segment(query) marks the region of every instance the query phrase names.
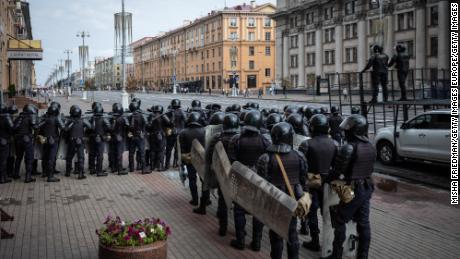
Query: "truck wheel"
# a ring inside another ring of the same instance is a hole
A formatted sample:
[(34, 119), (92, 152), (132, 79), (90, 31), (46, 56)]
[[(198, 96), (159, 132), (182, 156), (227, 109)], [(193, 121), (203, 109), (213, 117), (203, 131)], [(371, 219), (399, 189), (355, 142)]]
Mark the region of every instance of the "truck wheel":
[(396, 156), (395, 150), (393, 146), (390, 142), (386, 141), (381, 141), (377, 146), (377, 151), (378, 159), (385, 165), (390, 165), (394, 164)]

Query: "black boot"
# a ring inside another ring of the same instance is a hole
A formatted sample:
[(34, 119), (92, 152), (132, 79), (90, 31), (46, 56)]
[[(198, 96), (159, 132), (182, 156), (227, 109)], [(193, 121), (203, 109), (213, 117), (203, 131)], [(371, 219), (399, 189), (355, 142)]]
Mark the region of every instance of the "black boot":
[(321, 247), (320, 249), (319, 236), (317, 235), (313, 235), (311, 241), (307, 242), (303, 242), (303, 247), (311, 251), (316, 251), (314, 252), (320, 251)]
[(148, 166), (146, 167), (142, 167), (142, 174), (151, 174), (152, 172)]
[(36, 180), (36, 179), (29, 176), (30, 177), (26, 177), (24, 181), (25, 183), (29, 183), (37, 181)]
[(55, 174), (53, 174), (51, 175), (47, 178), (47, 182), (58, 182), (61, 180), (53, 175)]
[(190, 204), (194, 206), (197, 206), (198, 204), (198, 199), (191, 199), (193, 200), (189, 201)]
[(3, 184), (12, 182), (12, 180), (7, 178), (8, 177), (3, 177), (5, 178), (0, 179), (0, 184)]
[(219, 236), (226, 236), (227, 228), (227, 226), (220, 226), (219, 229)]
[(204, 215), (206, 215), (206, 205), (205, 207), (203, 203), (200, 203), (200, 206), (197, 208), (193, 209), (193, 212), (197, 214)]
[(234, 248), (240, 250), (244, 250), (245, 248), (245, 243), (244, 238), (240, 238), (238, 239), (239, 238), (235, 239), (231, 240), (231, 241), (230, 245)]
[(78, 178), (77, 179), (79, 180), (86, 179), (86, 177), (83, 172), (84, 171), (80, 171), (79, 174)]
[(308, 235), (309, 233), (308, 227), (307, 224), (305, 220), (302, 220), (301, 223), (301, 227), (299, 233), (302, 235)]
[(255, 238), (251, 243), (250, 245), (252, 250), (257, 252), (261, 250), (261, 238)]

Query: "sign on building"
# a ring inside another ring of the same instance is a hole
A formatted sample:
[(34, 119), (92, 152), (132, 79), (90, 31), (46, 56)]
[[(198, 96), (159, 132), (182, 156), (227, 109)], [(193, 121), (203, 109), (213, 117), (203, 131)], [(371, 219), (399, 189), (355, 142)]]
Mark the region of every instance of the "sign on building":
[(22, 40), (10, 39), (8, 42), (8, 51), (7, 55), (9, 60), (43, 60), (43, 51), (40, 40)]

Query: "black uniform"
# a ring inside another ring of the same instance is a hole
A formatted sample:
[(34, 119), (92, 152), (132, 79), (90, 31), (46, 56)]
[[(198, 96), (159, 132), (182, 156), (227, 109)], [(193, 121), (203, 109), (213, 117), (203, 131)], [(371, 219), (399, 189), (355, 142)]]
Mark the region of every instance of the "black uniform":
[(31, 182), (36, 180), (31, 177), (32, 170), (32, 166), (34, 158), (34, 143), (33, 132), (36, 128), (38, 124), (36, 110), (35, 110), (29, 106), (18, 116), (14, 122), (15, 136), (15, 143), (16, 155), (15, 168), (13, 178), (18, 179), (22, 160), (24, 159), (26, 172), (25, 179), (26, 182)]
[(343, 120), (339, 113), (335, 113), (330, 116), (328, 121), (330, 129), (330, 134), (333, 139), (339, 143), (341, 143), (342, 142), (343, 134), (342, 130), (340, 128), (340, 124), (341, 124)]
[(42, 164), (45, 166), (42, 166), (43, 170), (42, 175), (48, 177), (48, 182), (56, 181), (60, 180), (54, 177), (55, 170), (55, 166), (56, 158), (58, 150), (60, 134), (60, 130), (64, 129), (65, 126), (62, 120), (60, 115), (55, 112), (51, 112), (49, 108), (47, 113), (41, 118), (39, 125), (39, 135), (43, 136), (46, 140), (44, 144), (43, 143)]
[[(185, 113), (180, 107), (177, 107), (167, 112), (167, 115), (174, 126), (172, 129), (171, 135), (167, 136), (166, 159), (166, 166), (165, 164), (166, 169), (168, 169), (170, 164), (172, 152), (177, 142), (177, 138), (178, 136), (185, 127), (186, 118), (186, 114)], [(177, 151), (175, 151), (174, 156), (174, 160), (176, 163), (177, 159)]]
[(11, 182), (7, 177), (7, 162), (9, 157), (10, 151), (11, 138), (13, 130), (14, 125), (11, 116), (7, 111), (6, 107), (1, 107), (0, 112), (0, 184)]
[(90, 119), (90, 123), (92, 127), (91, 133), (89, 139), (89, 145), (92, 152), (94, 159), (89, 160), (89, 165), (90, 173), (92, 174), (96, 173), (98, 177), (99, 176), (106, 176), (107, 174), (103, 172), (103, 158), (105, 147), (105, 138), (109, 131), (111, 127), (109, 120), (101, 113), (95, 113)]
[(70, 117), (67, 122), (65, 129), (67, 137), (67, 141), (66, 166), (66, 177), (70, 176), (72, 165), (73, 159), (76, 154), (77, 158), (77, 162), (75, 172), (78, 173), (78, 179), (84, 179), (84, 162), (85, 158), (84, 149), (84, 138), (85, 130), (92, 129), (91, 125), (88, 120), (78, 117)]
[(404, 48), (401, 48), (401, 46), (397, 47), (397, 54), (394, 55), (391, 59), (387, 67), (391, 67), (395, 65), (395, 66), (397, 70), (397, 75), (399, 84), (401, 91), (401, 100), (405, 100), (407, 99), (406, 92), (406, 87), (405, 83), (409, 70), (409, 62), (410, 58), (408, 54), (404, 52)]
[[(7, 164), (7, 175), (8, 177), (12, 177), (14, 173), (15, 159), (14, 149), (12, 148), (14, 144), (14, 133), (11, 133), (10, 136), (9, 140), (10, 146)], [(14, 115), (18, 113), (18, 109), (16, 105), (13, 105), (8, 108), (8, 111), (13, 122), (14, 122), (15, 118), (17, 117)]]
[(153, 113), (150, 117), (149, 121), (150, 145), (150, 165), (152, 170), (156, 169), (159, 171), (164, 171), (164, 164), (166, 148), (166, 138), (165, 129), (171, 125), (169, 118), (165, 115), (160, 113)]
[[(204, 146), (205, 144), (205, 128), (201, 126), (198, 122), (188, 125), (179, 135), (179, 140), (182, 154), (187, 154), (191, 152), (192, 144), (193, 140), (196, 139)], [(183, 161), (187, 169), (189, 180), (189, 185), (191, 193), (192, 198), (191, 205), (198, 205), (197, 177), (197, 173), (196, 170), (191, 163), (187, 161)], [(209, 197), (209, 191), (205, 192), (202, 192), (202, 196), (206, 196)]]
[(130, 172), (134, 172), (134, 156), (137, 150), (139, 158), (140, 168), (141, 166), (142, 173), (148, 173), (145, 162), (145, 142), (147, 121), (143, 114), (139, 109), (133, 112), (130, 118), (130, 131), (132, 136), (129, 140), (129, 168)]
[(382, 48), (379, 46), (374, 46), (374, 55), (369, 59), (368, 63), (362, 72), (364, 72), (372, 67), (371, 77), (371, 81), (373, 93), (373, 96), (371, 102), (376, 102), (379, 91), (379, 83), (381, 84), (382, 88), (384, 101), (386, 102), (388, 98), (388, 91), (387, 87), (388, 81), (388, 62), (389, 58), (386, 54), (382, 53)]
[[(228, 154), (230, 162), (238, 161), (247, 166), (255, 170), (257, 159), (266, 151), (267, 147), (272, 143), (257, 130), (249, 129), (245, 126), (243, 129), (242, 133), (234, 136), (229, 143)], [(232, 246), (241, 249), (244, 245), (246, 218), (245, 219), (246, 211), (237, 204), (234, 205), (234, 220), (235, 224), (236, 240), (233, 239)], [(253, 217), (253, 240), (251, 244), (253, 250), (257, 251), (260, 250), (260, 242), (262, 237), (263, 223), (258, 220), (257, 218)]]
[(123, 171), (123, 154), (125, 149), (126, 137), (127, 132), (129, 128), (129, 121), (126, 116), (123, 115), (123, 112), (116, 114), (114, 113), (111, 119), (111, 134), (110, 147), (112, 154), (113, 159), (112, 164), (112, 172), (118, 172), (119, 175), (123, 175), (128, 172)]

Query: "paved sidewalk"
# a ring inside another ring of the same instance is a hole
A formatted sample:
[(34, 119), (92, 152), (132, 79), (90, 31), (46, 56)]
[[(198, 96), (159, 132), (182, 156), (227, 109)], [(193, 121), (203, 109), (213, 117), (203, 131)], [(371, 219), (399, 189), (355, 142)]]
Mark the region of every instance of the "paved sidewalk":
[[(126, 176), (109, 175), (106, 179), (89, 176), (87, 180), (79, 181), (73, 178), (61, 177), (61, 183), (50, 184), (41, 179), (31, 184), (25, 184), (20, 181), (0, 186), (0, 207), (15, 216), (15, 222), (1, 222), (1, 226), (17, 235), (14, 239), (0, 241), (0, 258), (97, 258), (97, 237), (94, 230), (100, 227), (107, 214), (118, 215), (125, 219), (135, 220), (153, 216), (165, 219), (172, 227), (172, 235), (168, 241), (168, 258), (269, 258), (269, 243), (267, 229), (265, 228), (262, 252), (256, 253), (247, 248), (244, 252), (232, 249), (228, 244), (234, 235), (232, 215), (230, 214), (229, 233), (225, 238), (217, 235), (218, 225), (216, 217), (216, 198), (212, 197), (212, 203), (206, 216), (200, 216), (192, 213), (192, 208), (188, 203), (190, 197), (188, 189), (181, 184), (177, 176), (177, 172), (171, 171), (147, 175), (133, 174)], [(460, 208), (448, 205), (449, 197), (447, 192), (427, 188), (398, 182), (384, 178), (376, 178), (377, 188), (372, 201), (371, 220), (373, 238), (369, 258), (457, 258), (460, 239)], [(300, 248), (302, 258), (318, 258), (319, 254)], [(249, 235), (246, 241), (249, 245), (251, 235), (250, 220), (248, 220), (247, 231)], [(308, 240), (308, 237), (301, 236), (301, 240)]]

